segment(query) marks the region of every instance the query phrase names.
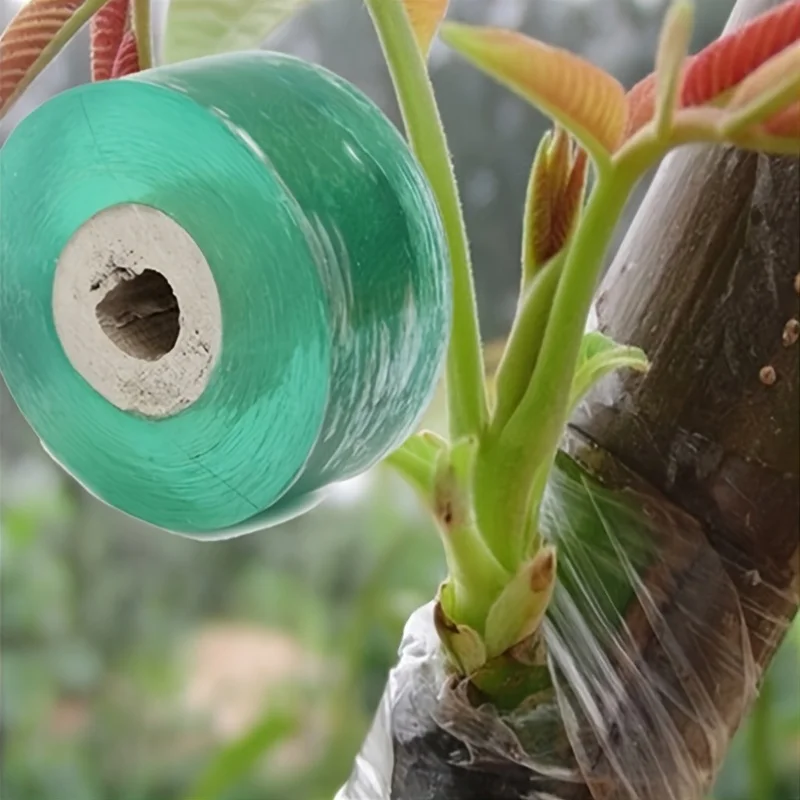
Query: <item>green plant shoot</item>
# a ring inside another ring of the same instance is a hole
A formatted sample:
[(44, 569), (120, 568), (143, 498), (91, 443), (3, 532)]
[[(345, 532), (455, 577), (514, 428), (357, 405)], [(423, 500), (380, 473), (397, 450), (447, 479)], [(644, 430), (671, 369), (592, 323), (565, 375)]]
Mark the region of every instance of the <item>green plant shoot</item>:
[[(571, 412), (597, 381), (618, 369), (648, 370), (645, 353), (585, 326), (614, 229), (638, 180), (670, 151), (687, 143), (718, 143), (772, 154), (800, 154), (800, 0), (785, 2), (693, 56), (687, 53), (693, 25), (693, 4), (687, 0), (675, 0), (666, 15), (652, 74), (628, 92), (609, 74), (573, 54), (512, 31), (444, 22), (448, 0), (366, 0), (395, 85), (409, 140), (436, 196), (451, 254), (454, 316), (446, 368), (450, 437), (420, 432), (386, 459), (416, 489), (438, 523), (449, 572), (438, 593), (434, 622), (452, 670), (485, 688), (496, 684), (491, 664), (513, 661), (520, 645), (533, 653), (557, 579), (558, 553), (538, 535), (542, 496)], [(489, 403), (467, 236), (455, 177), (427, 66), (427, 55), (437, 32), (445, 44), (551, 118), (554, 128), (542, 141), (533, 160), (524, 214), (520, 294), (516, 315)], [(208, 18), (199, 23), (194, 0), (172, 0), (163, 53), (153, 55), (149, 0), (30, 0), (0, 37), (0, 117), (86, 21), (92, 18), (93, 78), (121, 77), (159, 61), (175, 61), (258, 45), (267, 33), (308, 0), (261, 0), (253, 17), (250, 2), (220, 0)], [(587, 192), (589, 167), (594, 171), (591, 190)]]

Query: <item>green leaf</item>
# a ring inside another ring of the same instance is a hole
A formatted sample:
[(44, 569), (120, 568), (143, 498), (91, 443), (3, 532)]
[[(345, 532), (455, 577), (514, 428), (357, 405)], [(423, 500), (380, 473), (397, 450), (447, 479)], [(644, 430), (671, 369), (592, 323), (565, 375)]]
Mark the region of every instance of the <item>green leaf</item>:
[(662, 29), (656, 59), (656, 108), (657, 130), (659, 136), (665, 136), (670, 130), (675, 112), (679, 104), (681, 83), (684, 64), (686, 60), (694, 22), (694, 8), (691, 0), (675, 0), (669, 9)]
[(556, 579), (556, 549), (547, 545), (540, 550), (532, 560), (523, 565), (492, 606), (486, 620), (485, 641), (487, 655), (490, 659), (500, 655), (516, 644), (530, 636), (538, 629), (551, 598)]
[(593, 385), (606, 375), (617, 369), (629, 368), (645, 373), (649, 368), (649, 363), (643, 351), (636, 347), (619, 345), (607, 336), (595, 331), (584, 335), (581, 346), (571, 391), (569, 407), (571, 412)]
[(434, 607), (434, 624), (443, 647), (453, 665), (461, 674), (466, 676), (471, 674), (484, 665), (486, 661), (486, 650), (480, 635), (470, 626), (454, 622), (445, 610), (444, 605), (449, 605), (448, 598), (451, 588), (449, 583), (445, 583), (440, 587), (439, 598)]
[(201, 775), (193, 790), (188, 794), (186, 800), (218, 800), (223, 794), (245, 778), (265, 754), (285, 741), (299, 730), (300, 716), (299, 710), (293, 713), (282, 709), (275, 709), (269, 713), (249, 731), (218, 753)]
[(434, 501), (434, 483), (436, 466), (439, 456), (447, 447), (446, 441), (433, 432), (423, 431), (408, 438), (403, 444), (384, 459), (384, 463), (393, 468), (404, 478), (406, 482), (419, 492), (428, 506), (433, 509)]
[(173, 63), (209, 55), (258, 48), (271, 32), (300, 9), (309, 4), (312, 0), (171, 0), (169, 7), (163, 47), (163, 62)]

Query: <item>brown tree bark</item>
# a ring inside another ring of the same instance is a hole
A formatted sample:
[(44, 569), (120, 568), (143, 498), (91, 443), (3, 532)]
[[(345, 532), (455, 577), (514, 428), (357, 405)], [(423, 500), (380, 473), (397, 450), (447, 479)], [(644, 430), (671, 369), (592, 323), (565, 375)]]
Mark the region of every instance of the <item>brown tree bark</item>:
[[(798, 608), (800, 585), (800, 348), (797, 338), (800, 301), (800, 158), (769, 158), (728, 148), (699, 147), (673, 154), (660, 169), (599, 291), (596, 307), (600, 329), (615, 340), (639, 346), (649, 355), (653, 367), (645, 376), (630, 374), (594, 392), (573, 420), (574, 429), (639, 476), (699, 522), (736, 588), (758, 676), (766, 669)], [(778, 3), (769, 0), (739, 0), (728, 28)], [(747, 705), (733, 694), (728, 699), (730, 734), (734, 732)], [(702, 587), (697, 587), (697, 602), (704, 602)]]
[(643, 377), (630, 376), (616, 385), (612, 396), (595, 393), (572, 424), (587, 437), (644, 478), (702, 523), (710, 542), (722, 558), (739, 593), (756, 662), (767, 665), (798, 607), (800, 516), (800, 399), (796, 334), (800, 264), (800, 171), (797, 159), (764, 157), (723, 149), (704, 149), (678, 157), (658, 176), (600, 292), (597, 307), (601, 330), (617, 340), (641, 346), (652, 360), (652, 370)]
[[(731, 652), (735, 652), (736, 617), (744, 619), (757, 678), (763, 674), (798, 609), (800, 553), (800, 395), (797, 329), (800, 262), (800, 164), (797, 159), (764, 157), (726, 149), (700, 148), (674, 157), (658, 175), (603, 284), (596, 304), (600, 329), (618, 341), (641, 346), (652, 360), (652, 370), (644, 376), (628, 375), (593, 393), (573, 421), (573, 428), (601, 450), (600, 475), (604, 458), (625, 466), (698, 522), (734, 584), (739, 603), (720, 611), (715, 628), (731, 638)], [(692, 669), (707, 672), (706, 686), (717, 692), (726, 739), (734, 733), (750, 702), (735, 678), (700, 652), (692, 660)], [(700, 571), (681, 580), (671, 608), (702, 608), (709, 602)], [(699, 749), (694, 755), (697, 768), (708, 772), (707, 788), (713, 780), (720, 758)], [(707, 720), (684, 721), (680, 726), (686, 741), (701, 741)]]
[[(643, 347), (654, 363), (646, 377), (627, 377), (610, 400), (594, 394), (574, 425), (703, 523), (711, 543), (723, 559), (739, 592), (756, 662), (766, 667), (798, 607), (800, 563), (800, 347), (796, 333), (800, 307), (800, 158), (771, 158), (731, 149), (704, 147), (674, 154), (657, 175), (602, 285), (596, 305), (601, 329), (613, 338)], [(728, 28), (778, 4), (778, 0), (739, 0)]]

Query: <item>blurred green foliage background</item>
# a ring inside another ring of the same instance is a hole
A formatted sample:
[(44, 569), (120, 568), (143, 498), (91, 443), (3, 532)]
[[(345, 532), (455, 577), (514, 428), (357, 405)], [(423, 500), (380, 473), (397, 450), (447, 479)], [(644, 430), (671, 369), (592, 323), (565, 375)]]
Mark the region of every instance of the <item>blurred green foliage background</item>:
[[(3, 541), (2, 672), (3, 799), (17, 800), (330, 800), (348, 773), (378, 701), (408, 615), (431, 597), (445, 570), (435, 531), (405, 486), (382, 468), (341, 487), (324, 506), (279, 529), (221, 543), (200, 543), (145, 528), (90, 499), (40, 457), (26, 467), (38, 471), (37, 480), (6, 493), (0, 517)], [(800, 763), (800, 626), (796, 623), (768, 673), (765, 692), (734, 742), (714, 794), (715, 800), (797, 800)]]
[[(434, 528), (408, 489), (382, 468), (340, 487), (322, 507), (280, 528), (226, 542), (199, 543), (151, 529), (108, 509), (85, 493), (50, 462), (0, 386), (0, 534), (2, 538), (2, 710), (0, 714), (2, 800), (330, 800), (347, 776), (379, 699), (408, 615), (432, 596), (445, 571)], [(511, 322), (517, 285), (521, 210), (530, 159), (545, 120), (494, 84), (434, 47), (433, 72), (462, 188), (472, 238), (484, 334), (503, 337)], [(648, 70), (664, 3), (654, 0), (453, 0), (453, 16), (521, 29), (589, 56), (631, 85)], [(766, 678), (765, 692), (733, 743), (713, 800), (800, 800), (800, 624), (795, 624)], [(365, 10), (354, 0), (326, 0), (286, 26), (270, 45), (322, 63), (365, 89), (397, 122), (397, 110)], [(50, 95), (89, 77), (85, 32), (35, 85), (10, 124)], [(732, 5), (730, 0), (701, 0), (695, 48), (717, 36)], [(0, 0), (0, 25), (8, 21), (16, 6), (10, 0)], [(428, 421), (435, 428), (442, 418), (439, 397)]]

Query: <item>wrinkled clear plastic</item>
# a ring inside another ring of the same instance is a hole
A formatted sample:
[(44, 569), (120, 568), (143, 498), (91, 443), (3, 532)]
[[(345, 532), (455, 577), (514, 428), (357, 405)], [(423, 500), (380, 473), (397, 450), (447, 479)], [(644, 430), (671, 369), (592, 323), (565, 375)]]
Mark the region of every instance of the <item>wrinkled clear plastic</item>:
[(696, 522), (615, 465), (615, 486), (602, 486), (563, 453), (549, 485), (541, 519), (544, 536), (558, 545), (559, 583), (543, 629), (552, 687), (510, 712), (469, 702), (466, 684), (448, 674), (433, 624), (433, 603), (411, 615), (376, 718), (349, 780), (334, 800), (494, 800), (498, 798), (541, 800), (691, 800), (702, 797), (721, 763), (731, 733), (755, 694), (757, 675), (738, 595), (720, 559)]

